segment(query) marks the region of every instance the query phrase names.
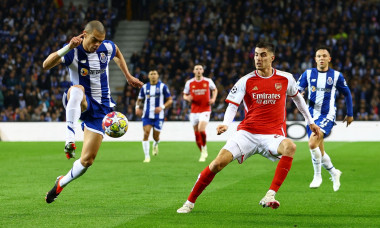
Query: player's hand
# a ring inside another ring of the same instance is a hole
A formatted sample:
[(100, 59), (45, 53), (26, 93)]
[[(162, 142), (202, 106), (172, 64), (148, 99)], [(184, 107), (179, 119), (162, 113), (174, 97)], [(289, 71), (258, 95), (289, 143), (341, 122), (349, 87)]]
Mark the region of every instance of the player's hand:
[(70, 49), (76, 48), (77, 47), (82, 43), (83, 39), (84, 33), (83, 33), (78, 36), (73, 37), (70, 41), (69, 46)]
[(345, 116), (344, 121), (343, 119), (343, 123), (347, 121), (347, 123), (346, 127), (348, 127), (353, 121), (354, 120), (352, 116)]
[(318, 139), (319, 137), (321, 132), (320, 131), (319, 125), (318, 127), (316, 124), (310, 124), (309, 126), (312, 132), (314, 132), (317, 137)]
[(213, 105), (215, 103), (215, 99), (210, 99), (209, 101), (209, 105)]
[(193, 99), (194, 98), (190, 95), (187, 95), (185, 98), (185, 100), (191, 103)]
[(216, 131), (217, 129), (217, 135), (219, 135), (227, 131), (228, 130), (228, 126), (226, 125), (218, 125)]
[(155, 114), (159, 114), (162, 110), (162, 108), (160, 107), (156, 107), (155, 110)]
[(142, 112), (143, 110), (139, 108), (138, 107), (135, 111), (135, 114), (139, 117), (141, 117), (142, 116)]
[(130, 77), (128, 77), (128, 82), (131, 86), (136, 88), (140, 88), (142, 87), (144, 83), (142, 82), (138, 79), (130, 75)]

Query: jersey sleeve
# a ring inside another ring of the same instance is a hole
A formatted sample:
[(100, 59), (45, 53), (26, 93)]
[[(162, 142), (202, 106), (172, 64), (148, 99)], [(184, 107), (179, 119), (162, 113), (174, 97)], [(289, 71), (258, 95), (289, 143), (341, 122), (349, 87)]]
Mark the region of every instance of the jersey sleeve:
[[(66, 64), (64, 65), (67, 66), (71, 65), (72, 61), (73, 63), (74, 55), (74, 49), (71, 50), (63, 56), (61, 57), (62, 63)], [(67, 44), (67, 43), (62, 46), (64, 47), (69, 44)]]
[(138, 99), (144, 99), (145, 97), (145, 93), (144, 90), (145, 92), (144, 88), (147, 86), (145, 84), (140, 90), (138, 97)]
[(228, 95), (225, 102), (234, 104), (237, 106), (239, 106), (245, 95), (246, 91), (246, 81), (244, 77), (243, 77), (233, 86)]
[(288, 77), (288, 81), (287, 94), (288, 96), (293, 97), (297, 95), (298, 93), (298, 87), (296, 82), (293, 76), (291, 75), (292, 76)]
[(190, 92), (190, 81), (187, 81), (185, 85), (183, 93), (188, 95)]
[(163, 94), (165, 98), (171, 97), (171, 94), (169, 89), (167, 85), (165, 84), (164, 83), (163, 90)]
[(347, 110), (347, 116), (353, 116), (353, 108), (351, 92), (347, 84), (345, 79), (341, 73), (340, 72), (336, 85), (337, 90), (344, 95), (345, 99), (346, 106)]
[(209, 79), (209, 86), (210, 90), (215, 90), (216, 88), (216, 86), (212, 79)]
[(302, 90), (303, 92), (308, 85), (307, 80), (307, 71), (305, 71), (299, 78), (297, 83), (298, 87), (298, 90), (302, 92)]
[(111, 60), (115, 57), (116, 51), (116, 46), (113, 42), (109, 40), (107, 40), (103, 41), (103, 42), (111, 45), (112, 49), (110, 52), (111, 52), (110, 55), (110, 60)]

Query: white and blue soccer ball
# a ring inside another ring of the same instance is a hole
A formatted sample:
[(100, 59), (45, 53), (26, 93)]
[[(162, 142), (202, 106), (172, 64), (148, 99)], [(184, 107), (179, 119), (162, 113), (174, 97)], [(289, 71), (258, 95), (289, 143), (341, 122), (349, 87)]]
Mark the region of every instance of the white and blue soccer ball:
[(123, 136), (127, 131), (128, 127), (128, 120), (125, 115), (119, 112), (115, 111), (108, 113), (103, 119), (102, 123), (102, 127), (106, 134), (111, 137), (116, 138)]

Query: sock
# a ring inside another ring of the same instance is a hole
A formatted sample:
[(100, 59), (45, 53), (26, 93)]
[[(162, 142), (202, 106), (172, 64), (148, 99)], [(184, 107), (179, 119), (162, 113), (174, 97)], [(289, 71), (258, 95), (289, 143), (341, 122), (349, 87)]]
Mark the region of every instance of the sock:
[(81, 176), (87, 171), (88, 167), (84, 167), (81, 163), (79, 158), (78, 161), (77, 159), (73, 164), (73, 166), (71, 170), (59, 181), (59, 185), (63, 188), (64, 187), (72, 181)]
[(336, 169), (335, 168), (333, 165), (329, 156), (326, 152), (325, 150), (324, 155), (322, 158), (322, 165), (331, 175), (334, 174)]
[(321, 163), (322, 157), (321, 152), (318, 146), (314, 149), (310, 149), (310, 150), (312, 157), (312, 161), (314, 169), (314, 176), (321, 176)]
[(196, 139), (196, 143), (199, 149), (201, 150), (202, 148), (202, 139), (201, 135), (199, 131), (194, 131)]
[(80, 105), (83, 98), (83, 91), (80, 89), (76, 87), (72, 87), (71, 90), (70, 94), (70, 98), (68, 101), (66, 108), (66, 122), (67, 126), (66, 135), (66, 144), (69, 142), (75, 142), (75, 125), (78, 121), (80, 117), (81, 113), (81, 107)]
[(203, 148), (206, 144), (206, 132), (205, 131), (201, 131), (200, 133), (202, 141), (202, 146)]
[(150, 149), (150, 142), (148, 141), (142, 141), (143, 150), (145, 155), (145, 158), (150, 157), (149, 153)]
[(270, 190), (277, 192), (285, 179), (292, 165), (292, 162), (293, 158), (288, 156), (282, 156), (277, 166), (274, 177), (272, 183), (270, 187)]
[(211, 182), (216, 174), (211, 171), (208, 166), (199, 174), (199, 175), (197, 180), (188, 198), (188, 201), (195, 203), (195, 202), (198, 197), (203, 191)]
[(153, 146), (154, 147), (158, 145), (160, 141), (154, 141)]

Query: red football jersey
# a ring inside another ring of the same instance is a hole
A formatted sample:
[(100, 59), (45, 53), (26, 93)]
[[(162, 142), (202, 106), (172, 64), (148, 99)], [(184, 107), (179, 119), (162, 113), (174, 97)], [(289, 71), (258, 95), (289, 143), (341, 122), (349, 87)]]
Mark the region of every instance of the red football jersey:
[(238, 106), (243, 101), (245, 112), (245, 117), (238, 127), (238, 130), (244, 130), (256, 134), (274, 134), (286, 136), (286, 96), (296, 96), (298, 92), (297, 84), (292, 74), (274, 69), (273, 70), (273, 74), (269, 77), (262, 77), (255, 71), (251, 72), (240, 79), (231, 90), (226, 100), (226, 102), (232, 103)]
[(194, 77), (186, 82), (184, 90), (184, 94), (191, 95), (193, 98), (191, 105), (191, 113), (199, 113), (209, 111), (211, 111), (211, 106), (209, 105), (210, 97), (210, 90), (212, 90), (216, 89), (216, 87), (213, 81), (209, 78), (203, 77), (203, 79), (199, 81), (197, 81)]

